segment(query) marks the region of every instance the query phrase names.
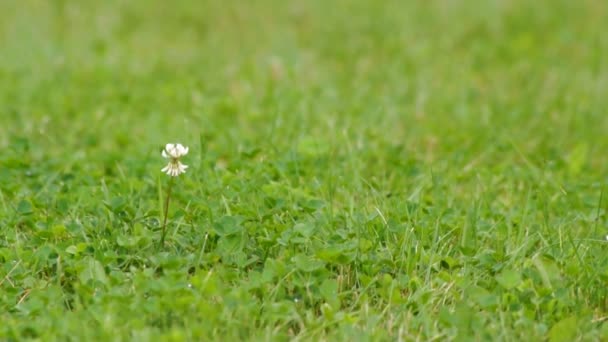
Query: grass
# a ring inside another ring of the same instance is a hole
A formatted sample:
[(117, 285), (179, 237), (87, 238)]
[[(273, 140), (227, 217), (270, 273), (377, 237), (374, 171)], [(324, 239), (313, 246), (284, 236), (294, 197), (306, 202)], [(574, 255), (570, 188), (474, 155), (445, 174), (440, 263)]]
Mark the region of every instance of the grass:
[[(608, 339), (606, 185), (608, 170), (608, 39), (608, 5), (602, 1), (306, 1), (120, 1), (86, 2), (27, 0), (0, 3), (0, 229), (0, 340), (111, 340), (115, 341), (180, 340), (368, 340), (587, 341)], [(173, 191), (165, 248), (159, 248), (164, 195), (168, 182), (160, 152), (166, 142), (189, 145), (188, 173), (177, 178)]]

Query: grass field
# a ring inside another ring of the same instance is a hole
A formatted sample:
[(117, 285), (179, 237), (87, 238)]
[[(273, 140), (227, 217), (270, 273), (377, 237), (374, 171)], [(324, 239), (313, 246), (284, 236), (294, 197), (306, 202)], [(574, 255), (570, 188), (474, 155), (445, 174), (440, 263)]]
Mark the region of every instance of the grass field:
[[(608, 192), (608, 2), (597, 0), (282, 1), (276, 0), (244, 1), (59, 1), (25, 0), (0, 3), (0, 340), (81, 341), (236, 341), (240, 340), (373, 341), (608, 341)], [(164, 199), (170, 177), (159, 171), (166, 163), (160, 152), (169, 141), (189, 145), (188, 172), (175, 179), (165, 247), (159, 247)]]

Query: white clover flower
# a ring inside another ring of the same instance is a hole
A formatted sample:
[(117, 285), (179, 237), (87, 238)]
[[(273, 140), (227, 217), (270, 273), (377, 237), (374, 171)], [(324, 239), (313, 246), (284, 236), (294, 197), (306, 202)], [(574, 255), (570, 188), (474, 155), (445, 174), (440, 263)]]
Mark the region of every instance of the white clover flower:
[(176, 177), (183, 173), (185, 173), (188, 166), (181, 163), (180, 159), (187, 154), (189, 149), (178, 143), (176, 144), (167, 144), (162, 152), (162, 156), (167, 159), (169, 159), (168, 165), (160, 170), (170, 176)]

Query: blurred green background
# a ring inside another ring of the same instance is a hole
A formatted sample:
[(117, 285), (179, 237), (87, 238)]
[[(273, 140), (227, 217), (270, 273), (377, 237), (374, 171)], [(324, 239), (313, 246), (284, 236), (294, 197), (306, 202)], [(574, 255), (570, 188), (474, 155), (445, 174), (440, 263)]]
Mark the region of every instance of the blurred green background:
[[(447, 143), (466, 144), (473, 140), (493, 140), (509, 134), (526, 143), (551, 144), (554, 148), (599, 135), (607, 129), (604, 96), (607, 91), (605, 18), (607, 5), (602, 1), (331, 1), (179, 1), (165, 2), (129, 1), (6, 1), (1, 4), (2, 52), (0, 56), (2, 111), (2, 142), (6, 147), (11, 135), (25, 134), (46, 146), (78, 145), (88, 141), (110, 148), (124, 136), (145, 145), (168, 137), (189, 140), (204, 132), (223, 144), (239, 144), (239, 139), (280, 144), (308, 133), (326, 134), (365, 129), (382, 134), (383, 139), (415, 144), (422, 137), (444, 138)], [(438, 147), (455, 145), (438, 143)]]

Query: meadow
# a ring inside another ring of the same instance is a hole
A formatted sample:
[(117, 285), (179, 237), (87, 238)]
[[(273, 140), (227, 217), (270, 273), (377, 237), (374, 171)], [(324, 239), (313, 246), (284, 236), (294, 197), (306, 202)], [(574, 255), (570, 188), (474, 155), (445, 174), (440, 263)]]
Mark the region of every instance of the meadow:
[[(245, 1), (225, 0), (122, 1), (0, 1), (0, 340), (81, 341), (608, 341), (608, 193), (608, 2), (597, 0), (428, 0)], [(167, 163), (160, 155), (166, 142), (188, 145), (187, 172), (174, 179), (165, 245), (160, 245), (164, 199), (171, 178), (160, 171)]]

